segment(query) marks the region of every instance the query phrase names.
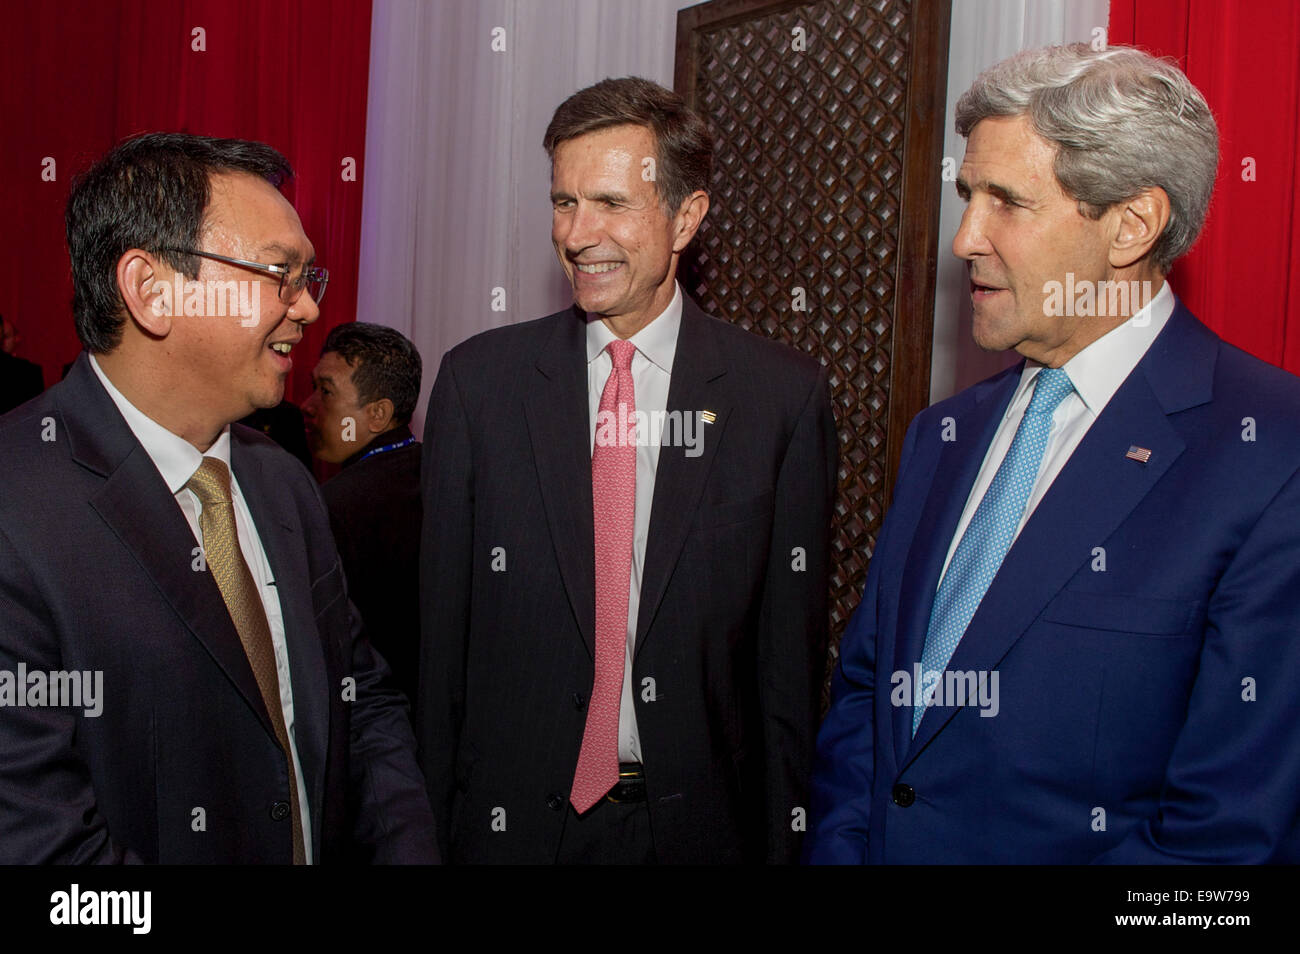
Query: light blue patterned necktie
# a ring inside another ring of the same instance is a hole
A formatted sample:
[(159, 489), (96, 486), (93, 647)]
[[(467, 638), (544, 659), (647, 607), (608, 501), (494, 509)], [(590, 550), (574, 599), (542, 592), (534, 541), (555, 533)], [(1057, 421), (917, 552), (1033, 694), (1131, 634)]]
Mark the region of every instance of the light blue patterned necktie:
[[(1034, 392), (1009, 449), (961, 539), (936, 594), (920, 663), (922, 674), (944, 671), (1011, 545), (1033, 487), (1050, 434), (1053, 413), (1062, 400), (1073, 391), (1073, 385), (1064, 369), (1042, 368), (1034, 382)], [(927, 706), (913, 706), (912, 733), (914, 737)], [(932, 689), (936, 690), (942, 685), (942, 676)]]

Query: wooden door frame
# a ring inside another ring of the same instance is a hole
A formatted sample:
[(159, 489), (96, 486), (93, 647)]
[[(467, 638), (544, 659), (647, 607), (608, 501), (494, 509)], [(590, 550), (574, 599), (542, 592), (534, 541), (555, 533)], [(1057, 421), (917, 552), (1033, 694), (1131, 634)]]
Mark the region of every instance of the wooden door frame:
[[(951, 0), (912, 0), (902, 184), (899, 197), (900, 223), (891, 328), (889, 403), (886, 426), (886, 481), (883, 504), (889, 507), (906, 430), (912, 419), (929, 405), (939, 229)], [(809, 5), (809, 0), (715, 0), (679, 10), (677, 18), (674, 88), (694, 108), (698, 64), (696, 35), (768, 14), (784, 12)]]

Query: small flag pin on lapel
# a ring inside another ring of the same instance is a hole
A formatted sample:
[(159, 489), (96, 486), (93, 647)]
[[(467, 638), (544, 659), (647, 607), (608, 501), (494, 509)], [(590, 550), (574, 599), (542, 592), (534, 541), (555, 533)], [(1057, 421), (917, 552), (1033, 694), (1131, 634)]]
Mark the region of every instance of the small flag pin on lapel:
[(1150, 449), (1132, 445), (1128, 450), (1126, 454), (1126, 459), (1134, 460), (1145, 464), (1149, 462), (1152, 452)]
[(702, 420), (706, 423), (714, 423), (716, 419), (716, 413), (710, 410), (703, 410), (701, 413)]

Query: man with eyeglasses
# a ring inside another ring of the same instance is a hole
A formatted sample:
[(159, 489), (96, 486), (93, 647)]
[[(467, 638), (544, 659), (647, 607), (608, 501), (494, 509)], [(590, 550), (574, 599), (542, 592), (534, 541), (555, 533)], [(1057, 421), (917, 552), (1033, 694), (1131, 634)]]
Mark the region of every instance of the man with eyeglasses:
[(65, 380), (0, 423), (0, 862), (318, 863), (435, 861), (432, 820), (403, 703), (351, 605), (320, 493), (306, 471), (269, 440), (231, 422), (280, 402), (303, 326), (315, 321), (327, 278), (292, 206), (277, 189), (292, 173), (283, 156), (262, 143), (151, 133), (121, 143), (74, 183), (66, 212), (77, 331), (85, 349)]

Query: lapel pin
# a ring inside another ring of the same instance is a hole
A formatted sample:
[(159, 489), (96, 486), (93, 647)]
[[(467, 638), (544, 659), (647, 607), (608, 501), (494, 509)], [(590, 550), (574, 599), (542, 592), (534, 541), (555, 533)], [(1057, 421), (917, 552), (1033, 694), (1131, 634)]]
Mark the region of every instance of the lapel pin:
[(706, 423), (714, 423), (716, 419), (716, 413), (710, 410), (703, 410), (701, 413), (702, 420)]
[(1149, 462), (1152, 452), (1150, 449), (1132, 445), (1128, 450), (1126, 454), (1126, 459), (1134, 460), (1144, 464)]

